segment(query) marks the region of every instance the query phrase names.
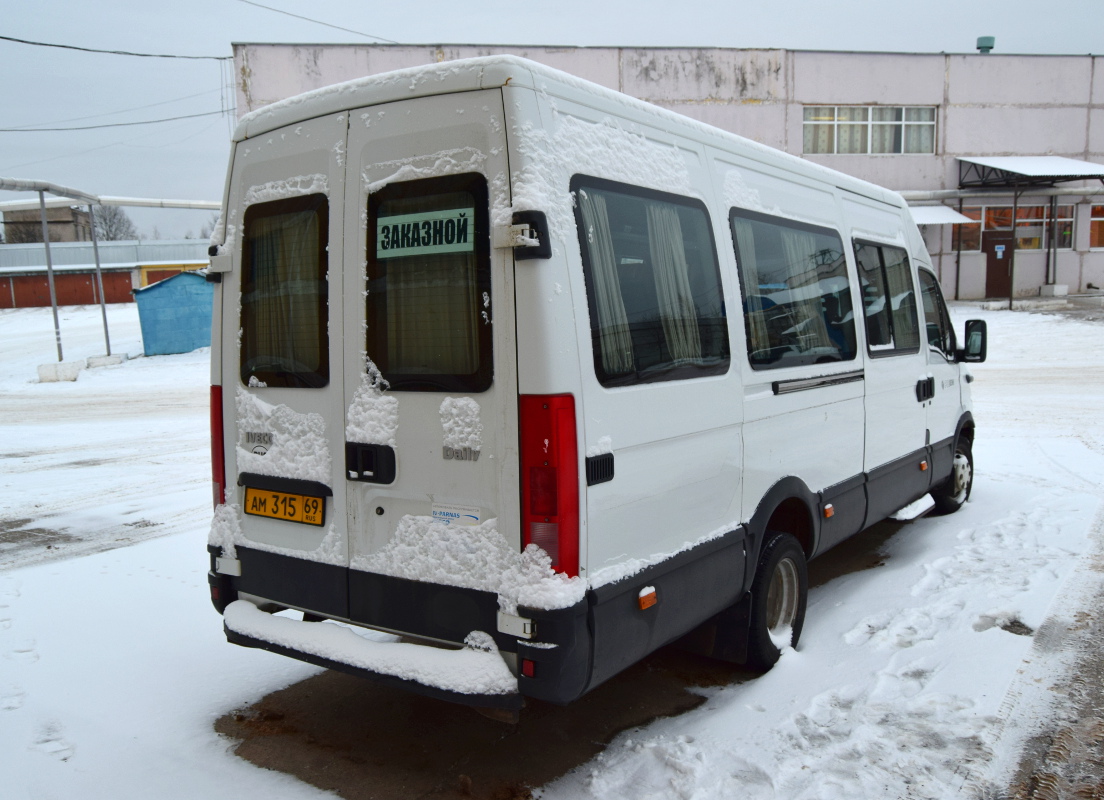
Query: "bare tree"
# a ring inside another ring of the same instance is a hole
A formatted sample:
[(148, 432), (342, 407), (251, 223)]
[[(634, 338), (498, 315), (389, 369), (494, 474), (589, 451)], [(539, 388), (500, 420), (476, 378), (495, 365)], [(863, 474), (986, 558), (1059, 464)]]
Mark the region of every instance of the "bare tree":
[(213, 212), (209, 220), (200, 229), (199, 238), (204, 239), (210, 239), (211, 236), (218, 223), (220, 215), (218, 212)]
[(132, 221), (126, 213), (124, 209), (118, 206), (97, 206), (95, 210), (95, 220), (97, 239), (105, 241), (134, 240), (139, 238), (138, 233)]
[[(37, 221), (28, 221), (19, 220), (5, 222), (6, 234), (5, 242), (9, 244), (25, 244), (42, 242), (41, 223)], [(60, 241), (60, 236), (56, 230), (49, 230), (50, 242)]]

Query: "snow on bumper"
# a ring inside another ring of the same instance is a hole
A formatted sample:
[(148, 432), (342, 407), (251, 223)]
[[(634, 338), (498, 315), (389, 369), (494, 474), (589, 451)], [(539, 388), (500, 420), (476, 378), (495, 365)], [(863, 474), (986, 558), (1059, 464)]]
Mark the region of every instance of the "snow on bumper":
[(373, 678), (391, 678), (416, 691), (437, 695), (448, 695), (449, 699), (474, 705), (514, 705), (509, 699), (520, 699), (516, 678), (497, 652), (468, 648), (453, 650), (400, 642), (385, 643), (367, 640), (345, 627), (325, 622), (306, 622), (267, 614), (246, 600), (238, 600), (225, 607), (224, 623), (228, 638), (236, 643), (285, 653), (316, 664)]

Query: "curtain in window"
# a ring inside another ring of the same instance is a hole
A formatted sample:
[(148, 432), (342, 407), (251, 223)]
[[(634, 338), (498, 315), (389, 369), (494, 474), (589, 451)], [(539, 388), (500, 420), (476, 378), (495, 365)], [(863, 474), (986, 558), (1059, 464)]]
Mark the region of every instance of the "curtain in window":
[(760, 293), (760, 281), (756, 257), (754, 227), (750, 221), (737, 217), (733, 217), (732, 224), (739, 252), (739, 268), (742, 274), (746, 305), (745, 316), (749, 340), (748, 349), (752, 357), (769, 349), (769, 337), (763, 306), (764, 302)]
[(579, 191), (578, 196), (585, 224), (590, 254), (599, 329), (599, 347), (604, 371), (611, 375), (631, 372), (634, 368), (632, 341), (627, 317), (622, 298), (614, 248), (605, 199), (600, 193)]
[(896, 349), (918, 348), (920, 341), (918, 326), (916, 297), (906, 255), (896, 248), (883, 247), (883, 256), (886, 262), (886, 273), (887, 293), (891, 303), (893, 327), (893, 344)]
[(834, 124), (835, 116), (835, 107), (805, 107), (804, 112), (803, 139), (803, 152), (807, 154), (830, 154), (835, 152), (835, 128)]
[(659, 305), (660, 317), (670, 355), (675, 362), (701, 359), (701, 352), (697, 314), (689, 281), (685, 248), (678, 211), (667, 203), (647, 203), (647, 211), (649, 246), (656, 292)]
[(808, 349), (830, 341), (821, 310), (821, 295), (816, 257), (817, 249), (817, 237), (813, 233), (791, 228), (779, 227), (784, 254), (788, 264), (790, 295), (789, 306), (797, 337), (807, 346), (801, 349)]
[(389, 370), (405, 374), (435, 374), (470, 375), (478, 370), (479, 324), (475, 253), (444, 254), (390, 259), (387, 268), (387, 337)]
[(871, 129), (871, 137), (870, 152), (877, 154), (886, 154), (901, 153), (901, 134), (902, 130), (900, 125), (874, 124)]
[(904, 147), (904, 152), (912, 154), (921, 153), (934, 153), (934, 137), (935, 129), (934, 125), (906, 125), (904, 129), (905, 134)]
[(278, 369), (296, 372), (317, 370), (325, 348), (319, 338), (326, 334), (321, 318), (325, 301), (325, 281), (319, 279), (318, 251), (320, 234), (317, 215), (313, 210), (258, 218), (252, 221), (248, 234), (252, 240), (251, 291), (243, 299), (244, 315), (252, 324), (249, 356), (256, 356), (260, 363), (268, 355), (276, 360)]

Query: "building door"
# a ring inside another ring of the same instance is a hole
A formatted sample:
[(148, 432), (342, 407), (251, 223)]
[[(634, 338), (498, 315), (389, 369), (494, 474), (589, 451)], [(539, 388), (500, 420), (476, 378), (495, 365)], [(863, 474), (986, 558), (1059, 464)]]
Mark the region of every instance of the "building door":
[(993, 229), (986, 229), (981, 235), (981, 249), (986, 255), (986, 273), (985, 296), (991, 298), (1001, 298), (1009, 296), (1011, 289), (1011, 262), (1013, 241), (1011, 227)]

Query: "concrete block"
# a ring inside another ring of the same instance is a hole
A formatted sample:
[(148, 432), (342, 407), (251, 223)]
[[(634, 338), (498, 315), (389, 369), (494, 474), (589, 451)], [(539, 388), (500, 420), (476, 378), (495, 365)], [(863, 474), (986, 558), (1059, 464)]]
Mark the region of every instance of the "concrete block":
[(91, 368), (118, 365), (127, 360), (128, 356), (125, 354), (115, 354), (111, 355), (97, 356), (89, 357), (86, 361), (87, 368)]
[(38, 365), (39, 382), (76, 381), (80, 371), (85, 368), (85, 360)]
[(1068, 297), (1069, 289), (1068, 285), (1060, 284), (1052, 284), (1050, 285), (1043, 285), (1040, 289), (1040, 297)]

